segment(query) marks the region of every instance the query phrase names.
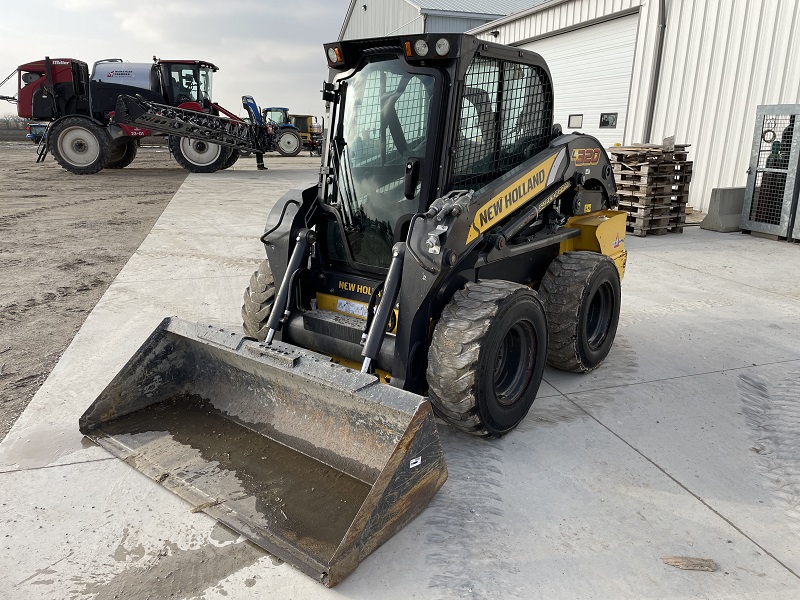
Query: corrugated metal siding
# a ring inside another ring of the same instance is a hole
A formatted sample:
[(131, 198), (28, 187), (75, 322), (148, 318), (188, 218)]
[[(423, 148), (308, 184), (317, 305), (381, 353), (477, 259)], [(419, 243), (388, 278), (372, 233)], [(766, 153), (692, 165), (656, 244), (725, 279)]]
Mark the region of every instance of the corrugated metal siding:
[[(557, 3), (550, 7), (544, 7), (530, 15), (502, 23), (503, 18), (485, 32), (479, 33), (479, 37), (492, 41), (505, 44), (512, 44), (571, 27), (583, 22), (605, 17), (638, 7), (646, 0), (574, 0), (567, 2)], [(495, 30), (499, 32), (498, 38), (491, 36), (488, 32)]]
[(490, 3), (485, 0), (411, 0), (412, 3), (423, 9), (448, 11), (453, 12), (466, 12), (480, 14), (509, 15), (513, 13), (521, 11), (546, 0), (493, 0)]
[[(568, 118), (570, 114), (583, 114), (583, 125), (578, 128), (581, 132), (597, 137), (605, 147), (623, 142), (639, 16), (634, 14), (525, 44), (520, 47), (542, 54), (550, 69), (554, 88), (554, 120), (562, 125), (564, 131), (569, 131)], [(603, 112), (618, 114), (617, 128), (600, 128), (600, 117)], [(598, 64), (604, 64), (602, 69), (598, 68)]]
[[(354, 39), (423, 32), (424, 20), (418, 9), (404, 0), (359, 0), (353, 11), (342, 39)], [(366, 11), (361, 8), (362, 4), (368, 6)]]
[[(514, 43), (639, 6), (640, 20), (634, 63), (625, 144), (647, 141), (659, 142), (666, 136), (675, 135), (676, 141), (691, 144), (690, 157), (695, 163), (691, 202), (697, 209), (707, 209), (713, 187), (745, 186), (756, 106), (763, 104), (800, 103), (800, 2), (791, 0), (667, 0), (667, 28), (651, 140), (643, 140), (658, 28), (658, 0), (574, 0), (557, 4), (521, 18), (487, 24), (479, 34), (482, 38), (503, 43)], [(493, 30), (500, 32), (497, 38), (487, 33)]]
[[(690, 158), (695, 161), (691, 203), (702, 210), (707, 209), (712, 188), (746, 185), (756, 107), (763, 104), (800, 103), (800, 3), (793, 0), (765, 0), (758, 2), (739, 0), (677, 0), (669, 3), (663, 62), (651, 139), (657, 141), (674, 134), (677, 140), (692, 144)], [(646, 93), (636, 103), (637, 122), (630, 132), (634, 142), (641, 140), (646, 99)]]
[(429, 15), (426, 20), (425, 28), (426, 32), (451, 33), (460, 33), (473, 28), (477, 27), (486, 22), (485, 20), (480, 20), (459, 18), (445, 17)]

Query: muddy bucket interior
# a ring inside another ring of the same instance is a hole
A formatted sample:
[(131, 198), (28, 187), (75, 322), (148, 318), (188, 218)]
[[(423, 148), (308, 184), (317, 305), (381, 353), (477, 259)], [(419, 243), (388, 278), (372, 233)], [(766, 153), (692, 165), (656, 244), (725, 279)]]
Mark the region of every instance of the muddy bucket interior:
[(429, 403), (422, 397), (378, 383), (377, 378), (331, 363), (327, 357), (279, 342), (266, 347), (235, 332), (166, 318), (80, 419), (80, 431), (143, 473), (254, 542), (332, 587), (378, 546), (421, 512), (448, 476)]

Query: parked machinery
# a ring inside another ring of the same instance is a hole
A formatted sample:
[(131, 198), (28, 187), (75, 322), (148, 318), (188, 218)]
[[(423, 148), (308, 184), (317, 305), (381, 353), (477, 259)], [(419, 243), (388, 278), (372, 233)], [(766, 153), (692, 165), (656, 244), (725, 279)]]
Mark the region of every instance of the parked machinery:
[(242, 96), (243, 107), (248, 113), (247, 121), (199, 113), (193, 111), (147, 101), (140, 97), (119, 96), (114, 120), (130, 126), (142, 127), (168, 134), (173, 138), (190, 139), (197, 142), (218, 145), (229, 148), (236, 153), (263, 153), (276, 151), (285, 156), (295, 156), (301, 151), (302, 143), (297, 128), (288, 123), (288, 115), (284, 123), (274, 121), (275, 117), (282, 120), (280, 111), (276, 113), (275, 109), (260, 110), (252, 96)]
[[(596, 368), (606, 357), (615, 338), (620, 308), (620, 281), (625, 269), (625, 214), (614, 210), (619, 202), (609, 159), (596, 138), (578, 133), (565, 135), (553, 123), (553, 89), (547, 65), (540, 55), (459, 34), (431, 34), (336, 42), (324, 46), (332, 76), (322, 95), (333, 107), (317, 185), (287, 193), (273, 208), (262, 238), (266, 256), (244, 293), (244, 332), (166, 318), (80, 419), (81, 431), (130, 464), (278, 556), (329, 585), (335, 585), (372, 551), (422, 511), (447, 477), (433, 413), (460, 430), (479, 436), (503, 436), (525, 418), (536, 397), (546, 363), (577, 373)], [(220, 132), (229, 145), (244, 144), (252, 130)], [(186, 125), (213, 132), (225, 124), (210, 122)]]
[(320, 120), (316, 116), (310, 115), (291, 115), (290, 113), (289, 118), (293, 125), (297, 128), (303, 143), (303, 148), (309, 151), (310, 155), (321, 155), (322, 144), (323, 140), (324, 119)]
[[(96, 62), (90, 77), (87, 63), (73, 59), (46, 59), (21, 65), (17, 69), (18, 77), (17, 112), (20, 117), (49, 122), (46, 145), (42, 145), (41, 161), (49, 151), (63, 168), (75, 174), (91, 174), (106, 168), (124, 168), (135, 159), (139, 139), (150, 134), (148, 130), (117, 123), (113, 119), (117, 98), (121, 94), (135, 94), (143, 98), (200, 113), (216, 115), (222, 113), (237, 118), (211, 100), (212, 74), (219, 69), (209, 62), (153, 59), (153, 63), (129, 63), (115, 58)], [(170, 140), (170, 148), (179, 164), (194, 172), (209, 172), (230, 166), (236, 160), (230, 150), (215, 145), (178, 138)]]

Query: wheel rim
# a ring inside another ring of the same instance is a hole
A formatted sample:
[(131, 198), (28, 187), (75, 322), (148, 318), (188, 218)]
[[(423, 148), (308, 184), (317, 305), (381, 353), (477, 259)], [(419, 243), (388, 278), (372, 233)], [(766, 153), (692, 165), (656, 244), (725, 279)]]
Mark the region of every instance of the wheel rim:
[(181, 150), (186, 160), (198, 166), (206, 166), (213, 163), (218, 159), (223, 148), (217, 144), (209, 143), (199, 140), (195, 140), (188, 138), (182, 138), (180, 144)]
[(109, 155), (109, 163), (112, 163), (121, 160), (125, 155), (127, 151), (127, 144), (123, 144), (125, 145), (120, 145), (113, 148), (112, 149)]
[(84, 167), (91, 165), (96, 162), (100, 154), (100, 144), (96, 137), (89, 131), (81, 127), (74, 126), (65, 129), (58, 139), (58, 146), (59, 152), (63, 158), (73, 165)]
[(299, 141), (297, 137), (293, 135), (289, 134), (285, 134), (280, 137), (279, 144), (282, 150), (287, 153), (292, 153), (298, 150), (299, 146)]
[(608, 335), (613, 317), (614, 296), (612, 287), (609, 282), (604, 282), (596, 291), (590, 301), (586, 322), (586, 337), (588, 346), (592, 350), (597, 350), (602, 346)]
[(536, 335), (532, 324), (527, 321), (520, 321), (512, 326), (506, 334), (498, 348), (494, 361), (493, 376), (495, 395), (498, 403), (506, 407), (512, 406), (522, 398), (532, 377), (536, 361)]

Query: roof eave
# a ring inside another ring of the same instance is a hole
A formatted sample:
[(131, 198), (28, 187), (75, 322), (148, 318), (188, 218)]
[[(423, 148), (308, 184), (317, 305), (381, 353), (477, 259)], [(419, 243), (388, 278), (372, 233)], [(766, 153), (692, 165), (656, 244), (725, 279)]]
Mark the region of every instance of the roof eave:
[(531, 15), (551, 7), (555, 5), (567, 2), (572, 0), (546, 0), (546, 1), (531, 8), (527, 9), (501, 17), (485, 24), (469, 30), (466, 33), (473, 35), (477, 35), (494, 29), (505, 24)]
[(345, 32), (348, 25), (354, 9), (357, 0), (351, 0), (350, 4), (345, 17), (343, 21), (342, 27), (341, 27), (338, 39), (340, 41), (342, 40)]
[(423, 14), (431, 16), (439, 16), (455, 18), (481, 19), (494, 20), (506, 16), (502, 14), (477, 13), (467, 12), (450, 11), (437, 9), (420, 9), (420, 14)]

